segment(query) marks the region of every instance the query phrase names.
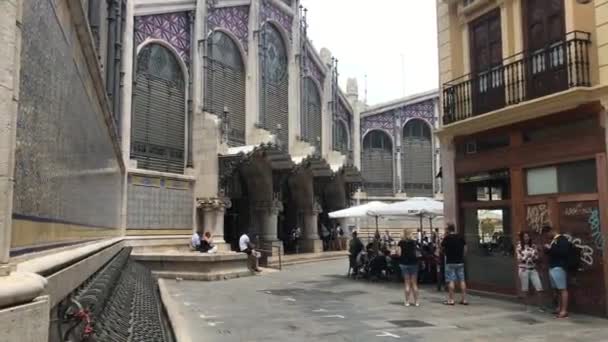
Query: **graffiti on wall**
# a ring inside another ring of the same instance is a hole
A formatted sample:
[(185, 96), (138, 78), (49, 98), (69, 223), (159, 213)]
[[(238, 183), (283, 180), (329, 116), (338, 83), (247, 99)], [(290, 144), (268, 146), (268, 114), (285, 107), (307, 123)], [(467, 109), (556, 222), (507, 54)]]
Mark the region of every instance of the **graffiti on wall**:
[(561, 229), (566, 237), (577, 247), (581, 250), (581, 261), (587, 266), (594, 266), (594, 253), (601, 256), (604, 241), (602, 236), (599, 215), (599, 210), (596, 202), (576, 202), (574, 203), (562, 203), (561, 208), (560, 223)]
[(527, 207), (527, 213), (526, 218), (528, 229), (535, 232), (540, 234), (544, 225), (551, 225), (549, 208), (547, 204), (544, 203), (542, 204), (531, 205)]

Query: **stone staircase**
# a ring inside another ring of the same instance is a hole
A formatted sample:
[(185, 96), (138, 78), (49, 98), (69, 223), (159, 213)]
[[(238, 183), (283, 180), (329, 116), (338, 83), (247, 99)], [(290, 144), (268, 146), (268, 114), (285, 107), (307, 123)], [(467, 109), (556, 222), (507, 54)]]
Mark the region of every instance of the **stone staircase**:
[[(281, 256), (281, 262), (283, 267), (288, 266), (309, 263), (332, 260), (342, 259), (346, 260), (348, 256), (348, 251), (330, 251), (332, 252), (309, 253), (305, 253), (286, 255)], [(268, 263), (267, 267), (279, 268), (279, 256), (273, 256), (268, 258)]]

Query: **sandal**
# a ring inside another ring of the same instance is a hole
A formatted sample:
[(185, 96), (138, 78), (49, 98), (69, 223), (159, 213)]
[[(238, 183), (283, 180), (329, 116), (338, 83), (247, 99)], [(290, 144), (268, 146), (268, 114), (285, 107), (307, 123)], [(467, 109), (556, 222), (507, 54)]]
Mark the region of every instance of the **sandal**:
[(451, 301), (453, 302), (448, 301), (444, 301), (443, 304), (443, 305), (454, 306), (455, 304), (455, 302)]
[(569, 317), (568, 313), (561, 313), (555, 316), (557, 317), (554, 318), (559, 319), (564, 319)]
[(467, 306), (470, 304), (466, 301), (460, 301), (459, 304), (466, 306)]

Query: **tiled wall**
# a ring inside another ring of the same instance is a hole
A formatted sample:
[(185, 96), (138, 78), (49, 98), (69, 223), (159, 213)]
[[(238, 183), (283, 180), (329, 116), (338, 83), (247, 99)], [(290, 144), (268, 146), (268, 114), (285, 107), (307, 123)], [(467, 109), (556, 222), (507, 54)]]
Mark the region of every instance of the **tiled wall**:
[(128, 229), (191, 229), (193, 225), (193, 184), (186, 181), (168, 179), (164, 178), (130, 175), (128, 183), (127, 226)]
[(115, 228), (119, 227), (122, 176), (117, 157), (97, 99), (84, 60), (70, 16), (57, 16), (67, 10), (65, 2), (40, 0), (23, 2), (23, 32), (21, 62), (20, 101), (17, 126), (17, 142), (15, 170), (14, 216), (39, 222), (58, 222), (89, 227), (104, 227)]

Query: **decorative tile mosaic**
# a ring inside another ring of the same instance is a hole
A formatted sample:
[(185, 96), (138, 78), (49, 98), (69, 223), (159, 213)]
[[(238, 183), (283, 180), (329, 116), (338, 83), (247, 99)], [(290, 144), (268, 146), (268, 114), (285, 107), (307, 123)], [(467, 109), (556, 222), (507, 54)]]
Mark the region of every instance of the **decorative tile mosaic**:
[(25, 1), (23, 5), (23, 21), (20, 90), (20, 100), (17, 123), (15, 162), (15, 179), (13, 201), (13, 213), (21, 218), (55, 222), (63, 222), (92, 227), (119, 227), (122, 176), (112, 142), (93, 91), (81, 72), (87, 69), (85, 65), (74, 65), (83, 61), (73, 55), (78, 48), (64, 34), (64, 28), (73, 29), (69, 23), (59, 22), (50, 1)]
[(261, 20), (264, 21), (271, 20), (276, 22), (288, 33), (290, 40), (292, 37), (292, 25), (293, 17), (284, 12), (280, 9), (272, 5), (269, 0), (263, 0), (261, 10)]
[(402, 127), (409, 119), (418, 118), (427, 121), (433, 127), (436, 119), (433, 100), (429, 100), (411, 105), (407, 105), (378, 114), (368, 116), (362, 119), (361, 126), (361, 136), (374, 129), (381, 129), (390, 132), (394, 132), (395, 119), (399, 117)]
[(321, 69), (314, 60), (314, 55), (313, 57), (314, 52), (307, 49), (307, 63), (306, 65), (308, 74), (315, 79), (323, 86), (325, 77)]
[(188, 65), (190, 64), (191, 36), (190, 27), (190, 12), (178, 12), (174, 13), (159, 14), (135, 17), (135, 36), (136, 46), (140, 44), (149, 38), (161, 39), (171, 44), (177, 50), (184, 62)]
[(142, 186), (133, 182), (137, 179), (130, 177), (130, 182), (128, 185), (127, 218), (127, 229), (188, 229), (192, 228), (192, 211), (194, 206), (193, 191), (189, 182), (156, 178), (148, 177), (144, 177), (158, 180), (162, 186), (158, 187)]
[(235, 7), (229, 7), (213, 8), (208, 15), (208, 26), (210, 30), (221, 28), (230, 32), (239, 40), (245, 51), (248, 51), (248, 38), (249, 6), (237, 6)]

